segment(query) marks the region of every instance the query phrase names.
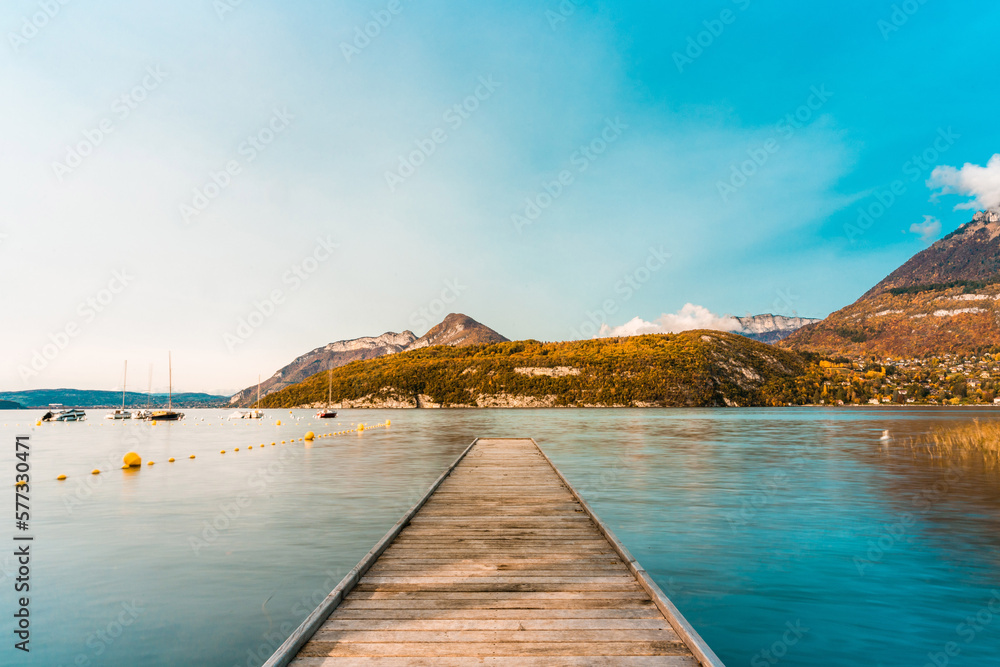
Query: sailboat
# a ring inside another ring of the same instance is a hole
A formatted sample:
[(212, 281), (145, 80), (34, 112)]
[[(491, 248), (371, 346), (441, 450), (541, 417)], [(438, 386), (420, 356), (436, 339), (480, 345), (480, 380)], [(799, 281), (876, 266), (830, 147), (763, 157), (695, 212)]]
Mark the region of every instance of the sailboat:
[(172, 410), (172, 361), (170, 353), (168, 351), (168, 406), (167, 410), (156, 410), (151, 413), (150, 419), (157, 421), (176, 421), (183, 418), (184, 414)]
[(136, 411), (133, 416), (134, 419), (149, 420), (151, 417), (152, 412), (150, 408), (151, 404), (151, 392), (153, 372), (153, 364), (150, 362), (149, 371), (149, 375), (147, 397), (147, 403), (146, 408)]
[(260, 419), (264, 416), (262, 411), (258, 409), (260, 400), (260, 389), (261, 383), (258, 375), (257, 400), (253, 410), (237, 410), (228, 416), (228, 419)]
[(316, 413), (315, 417), (322, 419), (335, 418), (338, 414), (330, 408), (330, 405), (332, 397), (332, 381), (333, 377), (331, 368), (328, 372), (329, 379), (328, 394), (328, 401), (325, 409)]
[(123, 380), (122, 407), (114, 411), (105, 415), (105, 419), (120, 420), (131, 419), (133, 414), (125, 409), (127, 372), (127, 359), (124, 363)]

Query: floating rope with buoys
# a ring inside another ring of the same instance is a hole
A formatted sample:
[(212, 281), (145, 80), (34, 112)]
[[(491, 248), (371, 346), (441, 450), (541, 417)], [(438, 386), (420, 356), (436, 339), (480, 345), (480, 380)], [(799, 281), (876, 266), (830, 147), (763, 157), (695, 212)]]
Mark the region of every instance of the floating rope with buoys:
[[(332, 437), (356, 433), (360, 435), (369, 430), (391, 427), (390, 419), (385, 422), (369, 426), (360, 422), (355, 429), (338, 431), (321, 434), (316, 434), (312, 431), (308, 431), (302, 438), (287, 440), (282, 440), (280, 444), (292, 444), (297, 442), (310, 443), (319, 438)], [(142, 458), (137, 452), (128, 452), (123, 456), (121, 469), (125, 470), (142, 469)], [(55, 478), (61, 482), (69, 478), (67, 474), (60, 474)], [(99, 469), (93, 469), (90, 474), (98, 475), (103, 472)], [(150, 460), (146, 462), (147, 467), (155, 465), (154, 461)], [(176, 458), (170, 457), (167, 462), (174, 463)], [(196, 458), (196, 454), (191, 454), (188, 458), (192, 460)], [(267, 443), (261, 443), (258, 448), (264, 448)], [(238, 447), (233, 449), (234, 453), (241, 451)], [(246, 448), (251, 451), (255, 446), (251, 445)], [(270, 446), (276, 446), (278, 442), (271, 442)], [(226, 450), (220, 450), (220, 454), (226, 454)]]

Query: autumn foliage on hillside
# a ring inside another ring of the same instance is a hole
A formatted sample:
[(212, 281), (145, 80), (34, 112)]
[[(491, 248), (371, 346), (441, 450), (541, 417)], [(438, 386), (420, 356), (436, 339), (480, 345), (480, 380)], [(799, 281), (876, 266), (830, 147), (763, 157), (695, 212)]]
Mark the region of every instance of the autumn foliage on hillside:
[(730, 333), (714, 331), (692, 331), (683, 333), (551, 343), (528, 340), (458, 348), (438, 346), (357, 362), (315, 376), (263, 398), (262, 407), (292, 407), (325, 403), (332, 374), (332, 402), (337, 403), (379, 405), (430, 403), (446, 407), (503, 405), (600, 406), (740, 406), (784, 404), (795, 397), (795, 378), (805, 370), (800, 356)]

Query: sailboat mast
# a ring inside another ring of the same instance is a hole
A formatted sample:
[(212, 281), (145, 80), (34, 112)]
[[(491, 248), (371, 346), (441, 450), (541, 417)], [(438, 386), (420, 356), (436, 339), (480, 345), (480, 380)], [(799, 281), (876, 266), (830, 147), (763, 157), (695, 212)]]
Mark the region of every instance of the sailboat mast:
[(260, 374), (258, 377), (257, 398), (257, 402), (255, 406), (255, 409), (259, 409), (260, 393), (260, 387), (261, 383), (260, 376), (261, 378)]
[(330, 405), (332, 398), (332, 367), (328, 372), (329, 381), (328, 388), (328, 399), (326, 409), (328, 412), (330, 409)]
[(127, 372), (127, 359), (124, 363), (123, 380), (123, 384), (122, 407), (123, 412), (125, 408), (126, 392)]
[(153, 375), (153, 365), (154, 364), (150, 363), (149, 368), (148, 388), (147, 399), (147, 412), (151, 406), (151, 390)]
[(168, 410), (172, 410), (172, 364), (171, 353), (172, 352), (168, 351)]

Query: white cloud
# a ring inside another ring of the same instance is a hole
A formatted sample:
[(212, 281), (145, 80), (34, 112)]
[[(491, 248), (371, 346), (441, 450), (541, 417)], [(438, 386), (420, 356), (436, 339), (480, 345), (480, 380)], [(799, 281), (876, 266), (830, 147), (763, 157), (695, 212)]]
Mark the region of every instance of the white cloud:
[(941, 190), (932, 194), (932, 201), (943, 195), (953, 194), (973, 198), (966, 202), (956, 205), (954, 209), (987, 209), (1000, 207), (1000, 154), (994, 154), (985, 167), (967, 163), (960, 168), (944, 165), (936, 167), (927, 181), (927, 187)]
[(602, 325), (598, 337), (620, 337), (662, 333), (674, 333), (697, 329), (705, 329), (725, 331), (735, 331), (741, 328), (737, 319), (728, 315), (718, 316), (702, 306), (688, 303), (676, 313), (663, 314), (653, 322), (648, 322), (636, 317), (620, 326), (610, 327), (606, 324)]
[(912, 223), (908, 231), (920, 235), (921, 239), (924, 243), (932, 243), (941, 232), (941, 223), (935, 216), (925, 215), (922, 223)]

